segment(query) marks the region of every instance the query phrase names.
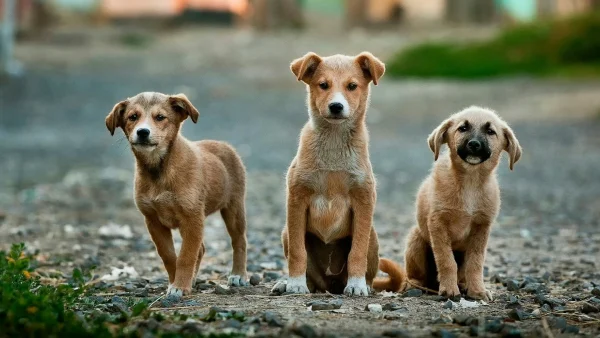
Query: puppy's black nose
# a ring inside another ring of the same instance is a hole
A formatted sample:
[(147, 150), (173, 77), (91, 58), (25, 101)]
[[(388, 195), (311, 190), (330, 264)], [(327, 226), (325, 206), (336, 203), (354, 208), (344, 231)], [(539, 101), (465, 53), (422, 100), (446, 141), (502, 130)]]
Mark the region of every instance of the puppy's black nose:
[(481, 144), (479, 141), (475, 140), (470, 140), (467, 144), (467, 146), (470, 150), (475, 151), (477, 151), (481, 149)]
[(148, 138), (150, 134), (150, 130), (145, 128), (142, 128), (137, 130), (137, 134), (140, 139), (146, 139)]
[(340, 103), (337, 102), (329, 104), (329, 109), (331, 114), (334, 115), (339, 115), (343, 112), (344, 108), (344, 105)]

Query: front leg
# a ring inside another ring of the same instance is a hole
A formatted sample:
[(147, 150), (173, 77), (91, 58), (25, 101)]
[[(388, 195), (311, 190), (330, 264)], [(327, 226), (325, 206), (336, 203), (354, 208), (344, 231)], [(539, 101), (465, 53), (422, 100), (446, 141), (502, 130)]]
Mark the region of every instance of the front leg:
[(194, 215), (180, 220), (180, 232), (182, 239), (182, 246), (180, 250), (176, 265), (176, 272), (173, 287), (169, 289), (168, 296), (173, 296), (177, 298), (190, 293), (195, 277), (196, 268), (199, 264), (199, 260), (202, 258), (200, 254), (203, 244), (203, 223), (204, 219), (203, 215)]
[(483, 266), (485, 261), (487, 244), (491, 226), (490, 222), (485, 222), (481, 224), (474, 224), (470, 234), (467, 239), (467, 245), (465, 255), (465, 276), (467, 292), (468, 296), (475, 299), (482, 299), (486, 301), (491, 301), (493, 298), (491, 292), (486, 289), (483, 280)]
[(428, 227), (431, 244), (436, 266), (438, 271), (438, 279), (440, 284), (439, 289), (439, 295), (449, 297), (461, 296), (458, 286), (458, 271), (456, 262), (454, 258), (451, 239), (449, 235), (449, 217), (441, 213), (434, 213), (429, 218)]
[(287, 241), (288, 245), (287, 252), (287, 256), (289, 272), (289, 278), (286, 285), (286, 293), (305, 294), (309, 293), (306, 280), (307, 260), (307, 254), (305, 245), (307, 214), (307, 210), (308, 206), (307, 201), (308, 192), (301, 188), (296, 188), (290, 187), (288, 192), (287, 201)]
[(348, 258), (348, 279), (347, 284), (344, 290), (344, 294), (351, 296), (368, 296), (369, 292), (366, 282), (366, 278), (368, 255), (374, 208), (376, 201), (375, 190), (370, 186), (366, 188), (355, 189), (350, 192), (353, 216), (352, 221), (352, 246)]
[(176, 270), (176, 265), (177, 257), (172, 237), (172, 230), (169, 228), (162, 225), (156, 217), (150, 215), (145, 217), (145, 222), (150, 235), (155, 245), (157, 252), (162, 260), (169, 277), (169, 285), (171, 286), (175, 280)]

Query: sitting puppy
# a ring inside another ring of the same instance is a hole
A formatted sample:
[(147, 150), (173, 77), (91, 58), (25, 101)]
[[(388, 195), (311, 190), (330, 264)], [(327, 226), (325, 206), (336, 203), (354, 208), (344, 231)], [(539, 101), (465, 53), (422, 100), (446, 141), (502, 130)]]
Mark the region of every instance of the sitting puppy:
[[(136, 160), (135, 185), (135, 200), (138, 208), (144, 216), (147, 228), (169, 275), (168, 296), (180, 297), (190, 293), (204, 253), (203, 234), (204, 218), (216, 211), (220, 211), (232, 240), (233, 254), (233, 269), (227, 283), (234, 286), (246, 285), (246, 246), (245, 193), (245, 169), (240, 158), (232, 147), (222, 142), (214, 141), (190, 142), (179, 133), (183, 121), (190, 117), (195, 124), (200, 114), (183, 93), (169, 96), (161, 93), (145, 92), (116, 104), (106, 119), (106, 125), (112, 136), (118, 127), (122, 129), (130, 144)], [(183, 243), (177, 258), (171, 233), (172, 229), (179, 229)]]
[[(289, 268), (289, 280), (275, 284), (274, 290), (300, 294), (318, 291), (366, 296), (378, 269), (378, 239), (372, 223), (376, 199), (375, 179), (373, 174), (368, 151), (368, 135), (365, 120), (369, 99), (371, 81), (376, 85), (386, 70), (384, 64), (371, 54), (366, 52), (356, 56), (337, 55), (323, 58), (313, 53), (309, 53), (291, 64), (291, 70), (298, 80), (306, 83), (308, 92), (309, 120), (301, 131), (299, 149), (287, 173), (287, 223), (282, 233), (282, 241)], [(390, 272), (390, 280), (385, 280), (385, 285), (395, 283), (394, 275)]]
[[(496, 169), (500, 161), (502, 151), (509, 153), (509, 165), (511, 170), (521, 156), (522, 151), (518, 141), (510, 127), (491, 110), (478, 107), (471, 107), (449, 117), (429, 136), (428, 142), (436, 161), (430, 176), (426, 178), (419, 190), (417, 200), (417, 217), (418, 225), (412, 228), (407, 238), (405, 257), (406, 270), (409, 284), (439, 290), (440, 295), (451, 297), (460, 295), (459, 284), (467, 290), (467, 296), (477, 299), (491, 300), (493, 295), (484, 287), (483, 276), (483, 268), (490, 229), (498, 214), (500, 206), (500, 193), (496, 176)], [(447, 143), (449, 150), (440, 154), (440, 148)]]

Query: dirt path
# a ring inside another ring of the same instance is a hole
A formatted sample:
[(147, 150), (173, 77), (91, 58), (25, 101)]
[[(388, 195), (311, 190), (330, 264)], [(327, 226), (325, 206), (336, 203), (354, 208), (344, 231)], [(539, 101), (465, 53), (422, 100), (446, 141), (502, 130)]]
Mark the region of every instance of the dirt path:
[[(0, 214), (6, 214), (0, 226), (0, 250), (14, 242), (25, 241), (31, 250), (40, 250), (45, 269), (67, 272), (75, 266), (96, 266), (99, 277), (111, 272), (112, 267), (132, 266), (140, 276), (105, 282), (104, 303), (110, 305), (114, 295), (124, 298), (138, 296), (154, 299), (164, 291), (164, 271), (132, 200), (132, 157), (127, 145), (119, 136), (111, 138), (104, 126), (104, 117), (116, 101), (144, 90), (186, 93), (201, 111), (199, 124), (186, 123), (183, 134), (192, 139), (213, 138), (229, 141), (241, 152), (249, 172), (248, 186), (249, 260), (251, 272), (262, 279), (261, 284), (226, 295), (215, 294), (215, 284), (224, 284), (230, 261), (229, 242), (220, 218), (210, 217), (206, 229), (207, 252), (199, 279), (197, 293), (181, 304), (155, 303), (155, 311), (172, 312), (169, 308), (192, 314), (207, 312), (211, 306), (245, 311), (246, 322), (219, 321), (208, 324), (192, 320), (186, 329), (239, 331), (261, 335), (318, 334), (337, 336), (379, 336), (384, 333), (410, 336), (485, 334), (542, 336), (542, 317), (555, 333), (579, 331), (593, 337), (600, 334), (599, 314), (581, 312), (584, 303), (600, 302), (592, 293), (600, 287), (600, 236), (598, 230), (600, 215), (600, 81), (578, 81), (513, 79), (479, 82), (427, 81), (385, 78), (373, 91), (369, 122), (372, 160), (378, 180), (378, 204), (374, 223), (381, 239), (381, 255), (402, 262), (403, 236), (414, 223), (413, 202), (416, 188), (431, 166), (432, 156), (425, 142), (426, 135), (447, 115), (473, 103), (494, 108), (512, 125), (524, 148), (524, 156), (512, 173), (504, 161), (499, 171), (503, 199), (502, 211), (491, 237), (486, 264), (486, 281), (498, 300), (475, 308), (444, 309), (445, 302), (431, 296), (409, 297), (381, 293), (364, 299), (342, 298), (342, 308), (330, 311), (308, 311), (306, 302), (333, 299), (329, 295), (268, 297), (268, 292), (276, 279), (285, 275), (286, 266), (278, 238), (284, 222), (284, 172), (295, 153), (298, 133), (306, 118), (304, 89), (288, 72), (288, 62), (310, 50), (324, 54), (369, 51), (386, 58), (404, 44), (424, 36), (424, 32), (372, 35), (358, 32), (342, 37), (339, 33), (302, 35), (288, 32), (266, 35), (220, 29), (198, 28), (152, 37), (145, 48), (132, 48), (115, 42), (126, 33), (112, 31), (80, 32), (77, 44), (64, 44), (65, 33), (55, 34), (52, 44), (27, 43), (18, 48), (19, 57), (29, 65), (26, 78), (0, 83)], [(366, 304), (395, 304), (379, 314), (365, 311)], [(130, 229), (115, 236), (100, 235), (113, 222), (119, 230)], [(527, 314), (515, 323), (512, 307), (521, 307)], [(472, 316), (469, 325), (452, 324), (453, 320), (465, 324), (460, 315)], [(518, 291), (508, 291), (504, 284), (517, 285)], [(182, 322), (172, 323), (173, 330), (181, 330)], [(446, 32), (435, 36), (442, 39), (454, 33)]]

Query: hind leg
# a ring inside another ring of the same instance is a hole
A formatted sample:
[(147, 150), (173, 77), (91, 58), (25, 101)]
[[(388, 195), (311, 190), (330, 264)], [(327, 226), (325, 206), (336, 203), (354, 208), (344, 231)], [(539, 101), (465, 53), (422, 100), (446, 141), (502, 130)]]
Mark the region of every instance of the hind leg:
[(232, 271), (228, 279), (228, 285), (235, 286), (244, 286), (248, 285), (246, 268), (247, 256), (246, 220), (245, 215), (245, 208), (243, 200), (232, 203), (232, 205), (225, 209), (221, 209), (221, 214), (225, 222), (229, 234), (231, 238), (231, 242), (233, 251), (233, 262)]
[(419, 287), (424, 287), (427, 283), (428, 277), (428, 273), (427, 269), (428, 265), (427, 260), (427, 252), (429, 245), (423, 238), (418, 227), (413, 227), (407, 237), (407, 240), (405, 254), (405, 263), (409, 286), (408, 287), (414, 286)]

